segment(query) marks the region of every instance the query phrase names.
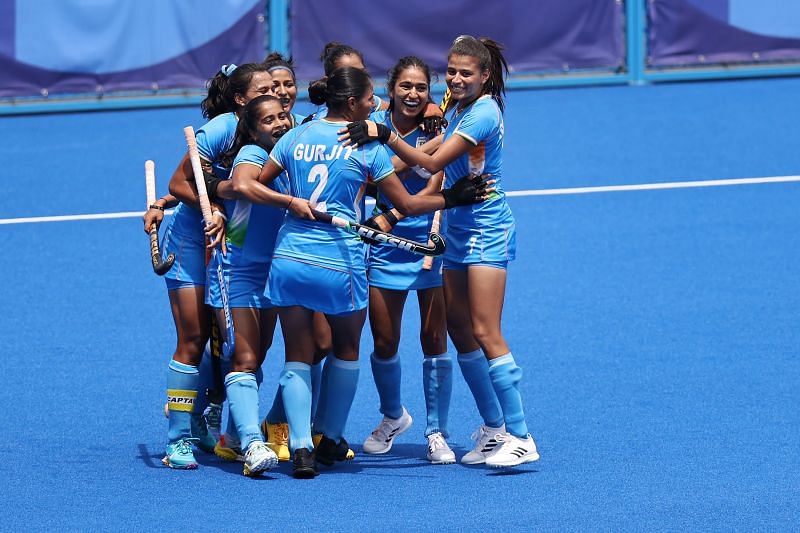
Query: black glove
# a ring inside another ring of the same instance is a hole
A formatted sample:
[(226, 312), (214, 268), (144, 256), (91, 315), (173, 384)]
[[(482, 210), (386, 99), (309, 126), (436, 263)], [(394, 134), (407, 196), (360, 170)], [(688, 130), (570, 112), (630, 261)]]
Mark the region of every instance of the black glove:
[(207, 193), (209, 197), (212, 201), (217, 198), (217, 189), (219, 185), (223, 180), (215, 176), (215, 174), (203, 171), (203, 175), (206, 186)]
[(448, 124), (447, 120), (443, 117), (437, 116), (430, 116), (423, 119), (422, 127), (425, 133), (431, 136), (436, 136), (443, 130), (447, 128)]
[(382, 144), (386, 144), (389, 140), (392, 130), (383, 124), (374, 123), (377, 129), (377, 135), (373, 136), (369, 134), (367, 121), (363, 120), (349, 123), (347, 127), (351, 143), (363, 145), (376, 140)]
[(483, 197), (488, 186), (487, 181), (491, 175), (489, 174), (483, 174), (479, 176), (473, 175), (464, 176), (454, 183), (450, 188), (442, 190), (440, 194), (444, 197), (445, 203), (445, 209), (478, 203), (484, 200)]

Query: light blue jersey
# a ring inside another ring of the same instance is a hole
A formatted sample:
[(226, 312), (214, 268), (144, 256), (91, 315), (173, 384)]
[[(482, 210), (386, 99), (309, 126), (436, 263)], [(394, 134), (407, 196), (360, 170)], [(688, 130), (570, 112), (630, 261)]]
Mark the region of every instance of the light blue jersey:
[(465, 264), (472, 263), (509, 261), (515, 257), (515, 225), (513, 215), (505, 197), (502, 180), (502, 155), (504, 128), (502, 113), (495, 100), (490, 95), (484, 95), (463, 109), (455, 109), (449, 113), (449, 124), (444, 135), (444, 142), (454, 135), (459, 135), (473, 146), (470, 150), (450, 163), (445, 167), (446, 185), (451, 186), (460, 178), (469, 174), (489, 173), (495, 182), (493, 186), (496, 190), (487, 201), (472, 205), (458, 207), (448, 210), (446, 217), (447, 231), (447, 248), (445, 254), (446, 261)]
[[(165, 257), (170, 253), (175, 253), (178, 268), (173, 268), (164, 276), (169, 280), (182, 282), (181, 286), (204, 285), (206, 281), (205, 250), (202, 215), (200, 211), (180, 203), (176, 208), (165, 233), (162, 248)], [(198, 150), (202, 158), (211, 162), (216, 175), (221, 178), (228, 178), (230, 171), (219, 164), (220, 156), (231, 147), (238, 121), (235, 113), (226, 113), (216, 117), (197, 130), (196, 135)], [(168, 282), (169, 288), (177, 288), (180, 286)]]
[[(226, 238), (228, 245), (238, 248), (241, 252), (240, 257), (243, 262), (267, 262), (271, 260), (278, 230), (282, 224), (285, 214), (285, 209), (259, 204), (242, 198), (235, 201), (226, 228)], [(266, 162), (269, 156), (263, 148), (257, 145), (245, 145), (238, 153), (233, 163), (233, 169), (240, 165), (251, 165), (260, 170)], [(270, 188), (278, 192), (287, 193), (286, 177), (282, 175), (270, 184)]]
[[(366, 272), (364, 244), (351, 234), (327, 224), (295, 218), (288, 213), (278, 234), (269, 281), (269, 297), (278, 306), (298, 305), (331, 314), (341, 314), (364, 308), (366, 304)], [(281, 138), (269, 157), (288, 173), (290, 195), (308, 200), (316, 209), (350, 220), (361, 220), (364, 207), (364, 191), (368, 176), (378, 182), (394, 172), (388, 152), (378, 142), (355, 148), (342, 146), (338, 141), (339, 131), (347, 123), (316, 120), (292, 129)]]
[[(441, 258), (436, 258), (429, 270), (423, 268), (424, 257), (411, 254), (405, 251), (386, 245), (374, 245), (370, 247), (369, 268), (369, 285), (377, 287), (396, 290), (417, 290), (441, 286)], [(419, 242), (427, 242), (434, 215), (434, 212), (402, 219), (392, 230), (393, 234)], [(430, 138), (419, 126), (402, 136), (392, 123), (390, 110), (374, 111), (370, 116), (370, 120), (386, 125), (404, 141), (414, 147), (422, 147)], [(417, 194), (427, 186), (431, 175), (423, 169), (410, 169), (398, 175), (410, 195)], [(389, 199), (381, 195), (379, 190), (374, 215), (384, 209), (389, 209), (394, 206)], [(393, 155), (391, 148), (387, 145), (387, 149)]]

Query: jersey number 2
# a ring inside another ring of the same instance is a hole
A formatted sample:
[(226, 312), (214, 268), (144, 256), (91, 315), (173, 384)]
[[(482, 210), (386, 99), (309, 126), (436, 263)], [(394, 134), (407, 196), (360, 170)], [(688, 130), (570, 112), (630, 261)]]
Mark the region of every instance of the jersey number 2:
[(327, 210), (326, 202), (317, 202), (320, 196), (327, 183), (328, 177), (328, 167), (324, 164), (318, 164), (311, 167), (308, 177), (308, 183), (315, 183), (319, 178), (319, 183), (314, 189), (309, 199), (309, 203), (316, 209), (322, 212), (326, 212)]

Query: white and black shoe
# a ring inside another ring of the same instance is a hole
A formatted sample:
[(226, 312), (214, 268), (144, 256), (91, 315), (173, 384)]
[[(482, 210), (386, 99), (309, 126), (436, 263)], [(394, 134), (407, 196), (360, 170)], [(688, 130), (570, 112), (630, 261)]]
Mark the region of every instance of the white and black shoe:
[(442, 433), (437, 432), (427, 436), (428, 444), (428, 448), (427, 459), (433, 464), (452, 464), (456, 462), (456, 458), (454, 453), (447, 443)]
[(536, 461), (540, 458), (534, 441), (529, 433), (524, 439), (515, 436), (509, 433), (505, 433), (497, 436), (496, 440), (501, 444), (491, 456), (486, 459), (486, 464), (492, 467), (500, 468), (505, 467), (513, 467), (522, 464)]
[(463, 456), (461, 460), (462, 464), (472, 465), (485, 463), (487, 458), (495, 451), (499, 444), (496, 438), (498, 435), (506, 433), (504, 424), (497, 428), (493, 428), (482, 424), (473, 434), (471, 438), (476, 442), (475, 448)]
[(411, 427), (413, 420), (404, 407), (402, 414), (398, 419), (389, 418), (385, 416), (379, 425), (365, 441), (363, 445), (363, 452), (370, 454), (382, 454), (386, 453), (391, 449), (394, 439)]

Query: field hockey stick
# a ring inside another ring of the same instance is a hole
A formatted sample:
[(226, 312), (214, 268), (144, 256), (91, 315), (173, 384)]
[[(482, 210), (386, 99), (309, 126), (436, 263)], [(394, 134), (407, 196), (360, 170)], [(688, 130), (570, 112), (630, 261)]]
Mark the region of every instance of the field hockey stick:
[(444, 253), (446, 246), (444, 239), (437, 233), (430, 233), (428, 243), (421, 243), (380, 231), (358, 223), (312, 209), (312, 213), (317, 221), (327, 223), (354, 234), (368, 240), (376, 241), (382, 244), (404, 250), (414, 254), (430, 256), (438, 256)]
[[(194, 131), (191, 126), (187, 126), (184, 131), (189, 152), (189, 157), (203, 217), (206, 227), (212, 223), (212, 215), (210, 203), (207, 192)], [(222, 301), (225, 320), (225, 339), (223, 343), (223, 353), (228, 358), (232, 358), (234, 345), (234, 328), (229, 303), (229, 296), (228, 287), (223, 274), (221, 262), (218, 256), (218, 252), (216, 248), (213, 252), (216, 265), (216, 273)]]
[[(430, 229), (431, 233), (438, 233), (440, 230), (441, 210), (437, 210), (434, 215)], [(447, 88), (445, 93), (439, 106), (440, 110), (444, 113), (446, 111), (451, 95), (449, 88)], [(423, 261), (422, 268), (427, 271), (431, 270), (433, 263), (433, 256), (426, 256)], [(440, 191), (444, 188), (445, 181), (443, 176), (441, 184)]]
[[(168, 272), (174, 263), (175, 257), (174, 253), (170, 253), (165, 261), (163, 262), (159, 245), (158, 228), (157, 224), (153, 223), (149, 231), (150, 249), (151, 262), (154, 271), (157, 275), (162, 276)], [(156, 193), (154, 163), (152, 160), (146, 160), (145, 165), (146, 191), (147, 203), (148, 209), (155, 204), (156, 199), (155, 197)]]

